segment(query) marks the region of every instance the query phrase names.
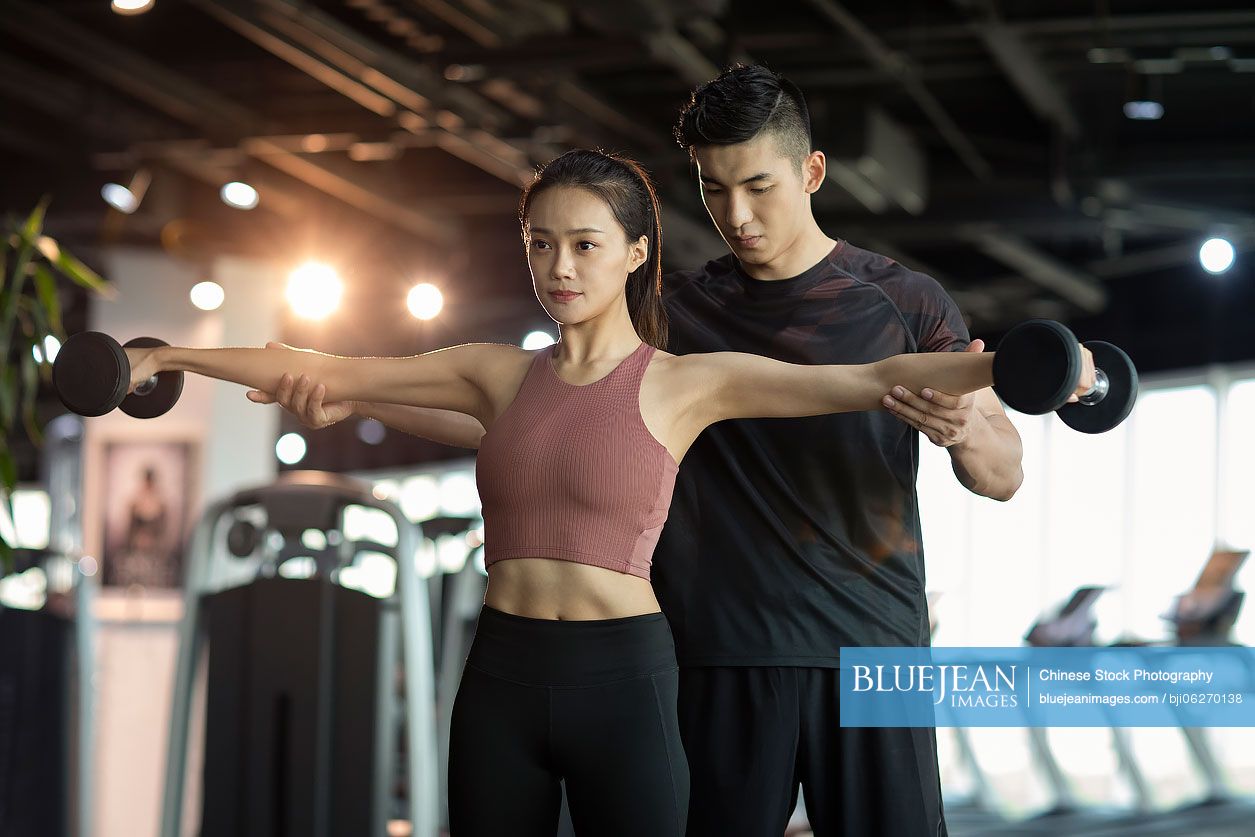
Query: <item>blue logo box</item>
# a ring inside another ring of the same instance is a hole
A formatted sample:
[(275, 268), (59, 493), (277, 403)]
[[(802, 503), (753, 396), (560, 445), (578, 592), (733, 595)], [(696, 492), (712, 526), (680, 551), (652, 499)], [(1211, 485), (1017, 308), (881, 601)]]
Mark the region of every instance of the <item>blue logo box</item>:
[(1120, 647), (1060, 648), (937, 647), (925, 648), (852, 647), (841, 649), (840, 720), (845, 727), (1255, 727), (1255, 649), (1236, 647)]

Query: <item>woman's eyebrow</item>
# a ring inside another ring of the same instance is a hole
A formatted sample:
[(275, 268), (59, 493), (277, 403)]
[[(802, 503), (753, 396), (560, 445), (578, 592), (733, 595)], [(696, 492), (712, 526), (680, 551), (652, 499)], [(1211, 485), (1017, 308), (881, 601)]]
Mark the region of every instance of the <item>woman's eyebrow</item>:
[[(601, 229), (589, 227), (570, 229), (566, 231), (567, 235), (592, 233), (605, 234)], [(536, 227), (531, 227), (531, 232), (535, 233), (552, 234), (552, 231), (546, 228)]]

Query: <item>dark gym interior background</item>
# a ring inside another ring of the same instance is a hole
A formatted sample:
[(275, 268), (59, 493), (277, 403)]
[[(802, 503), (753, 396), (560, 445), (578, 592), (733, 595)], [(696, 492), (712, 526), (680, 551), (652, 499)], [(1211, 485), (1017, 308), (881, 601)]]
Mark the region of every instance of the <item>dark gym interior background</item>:
[[(793, 80), (808, 97), (816, 147), (828, 154), (828, 179), (813, 199), (817, 219), (828, 234), (883, 253), (938, 279), (991, 347), (1011, 324), (1030, 317), (1060, 319), (1082, 339), (1101, 338), (1124, 347), (1143, 375), (1132, 418), (1103, 436), (1080, 436), (1048, 418), (1012, 414), (1024, 441), (1027, 481), (1004, 505), (965, 493), (950, 474), (948, 457), (925, 441), (919, 478), (935, 644), (1020, 646), (1038, 623), (1083, 614), (1063, 643), (1255, 643), (1255, 608), (1242, 606), (1255, 541), (1255, 9), (1248, 2), (1121, 2), (1121, 0), (0, 0), (0, 209), (8, 218), (3, 287), (12, 288), (16, 232), (46, 198), (39, 250), (74, 271), (67, 253), (108, 282), (100, 292), (51, 276), (46, 291), (56, 299), (62, 336), (90, 329), (180, 345), (259, 345), (268, 340), (348, 355), (403, 355), (474, 340), (532, 345), (557, 337), (533, 295), (515, 217), (520, 189), (537, 165), (575, 146), (624, 151), (655, 175), (663, 205), (666, 268), (689, 267), (725, 252), (670, 128), (690, 90), (732, 63), (764, 63)], [(443, 698), (468, 604), (483, 590), (472, 454), (387, 430), (369, 419), (310, 433), (277, 409), (245, 401), (242, 387), (190, 378), (175, 410), (151, 423), (114, 415), (69, 421), (47, 378), (57, 339), (9, 344), (2, 377), (6, 401), (29, 367), (36, 398), (6, 437), (0, 534), (11, 548), (0, 578), (0, 835), (194, 835), (212, 780), (204, 780), (204, 670), (176, 679), (182, 631), (195, 598), (256, 574), (259, 563), (232, 559), (214, 526), (249, 517), (237, 493), (304, 469), (352, 475), (370, 490), (301, 533), (309, 554), (284, 553), (271, 569), (287, 579), (318, 573), (329, 537), (388, 539), (395, 554), (366, 550), (341, 583), (385, 604), (405, 599), (405, 578), (415, 582), (394, 633), (405, 691), (375, 694), (431, 752), (403, 751), (350, 793), (377, 794), (388, 835), (428, 834), (441, 806), (413, 790), (439, 760)], [(1250, 834), (1255, 735), (1251, 730), (938, 730), (951, 834)], [(172, 719), (189, 728), (181, 823), (170, 824)], [(135, 529), (135, 508), (161, 508), (161, 531)]]

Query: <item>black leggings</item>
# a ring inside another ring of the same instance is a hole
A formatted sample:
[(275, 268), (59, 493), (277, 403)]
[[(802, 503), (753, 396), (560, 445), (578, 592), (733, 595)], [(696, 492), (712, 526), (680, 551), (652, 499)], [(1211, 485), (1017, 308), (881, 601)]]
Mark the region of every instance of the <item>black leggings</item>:
[(689, 790), (688, 766), (680, 740), (677, 715), (678, 673), (670, 627), (661, 613), (606, 620), (564, 621), (527, 618), (484, 606), (452, 711), (449, 766), (449, 812), (452, 837), (553, 837), (558, 826), (562, 780), (566, 782), (569, 809), (576, 832), (583, 837), (682, 837), (686, 824)]

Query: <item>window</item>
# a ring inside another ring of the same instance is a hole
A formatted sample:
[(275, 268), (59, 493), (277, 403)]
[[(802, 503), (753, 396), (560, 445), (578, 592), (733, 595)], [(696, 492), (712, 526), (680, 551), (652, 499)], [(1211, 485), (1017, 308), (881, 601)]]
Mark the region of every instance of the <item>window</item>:
[(1216, 539), (1216, 397), (1212, 388), (1200, 385), (1148, 392), (1140, 399), (1132, 419), (1128, 501), (1131, 507), (1128, 560), (1123, 575), (1127, 629), (1139, 637), (1163, 637), (1167, 624), (1159, 617), (1170, 609), (1173, 597), (1191, 588)]

